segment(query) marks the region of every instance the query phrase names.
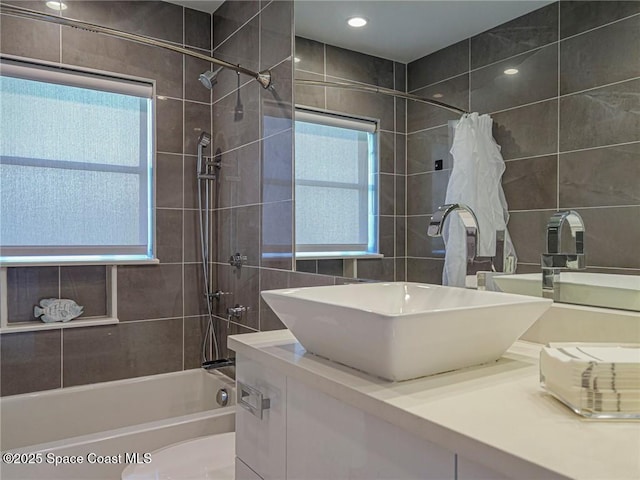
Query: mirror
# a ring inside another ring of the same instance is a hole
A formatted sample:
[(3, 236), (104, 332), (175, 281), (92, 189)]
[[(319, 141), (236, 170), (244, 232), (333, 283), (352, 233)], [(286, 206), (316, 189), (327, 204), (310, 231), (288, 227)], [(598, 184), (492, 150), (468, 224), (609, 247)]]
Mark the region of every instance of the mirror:
[[(640, 63), (640, 44), (637, 37), (638, 2), (347, 2), (295, 2), (295, 79), (346, 81), (397, 89), (441, 101), (466, 110), (492, 114), (494, 135), (507, 166), (502, 179), (510, 213), (509, 229), (518, 255), (518, 274), (541, 274), (540, 257), (545, 251), (545, 228), (550, 217), (558, 210), (575, 210), (584, 218), (587, 273), (628, 276), (624, 284), (632, 284), (630, 296), (640, 297), (640, 256), (636, 250), (640, 234), (640, 81), (636, 76)], [(453, 112), (406, 100), (367, 93), (314, 86), (296, 86), (294, 99), (297, 105), (379, 120), (379, 249), (383, 259), (358, 259), (355, 273), (351, 263), (338, 260), (297, 260), (297, 270), (339, 275), (350, 270), (358, 278), (441, 283), (444, 249), (442, 241), (425, 235), (430, 215), (443, 203), (452, 162), (449, 152), (452, 130), (449, 123), (460, 118)], [(370, 23), (359, 30), (348, 27), (345, 19), (356, 14), (367, 18)], [(577, 302), (592, 303), (588, 294)]]

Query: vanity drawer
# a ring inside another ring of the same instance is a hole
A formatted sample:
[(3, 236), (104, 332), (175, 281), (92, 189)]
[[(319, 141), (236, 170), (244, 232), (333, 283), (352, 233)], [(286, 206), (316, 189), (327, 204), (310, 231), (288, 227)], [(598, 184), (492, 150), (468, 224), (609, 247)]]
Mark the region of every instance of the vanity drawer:
[(246, 357), (238, 356), (236, 360), (237, 393), (236, 426), (236, 456), (252, 470), (266, 480), (281, 480), (285, 478), (286, 442), (285, 402), (286, 398), (286, 377)]

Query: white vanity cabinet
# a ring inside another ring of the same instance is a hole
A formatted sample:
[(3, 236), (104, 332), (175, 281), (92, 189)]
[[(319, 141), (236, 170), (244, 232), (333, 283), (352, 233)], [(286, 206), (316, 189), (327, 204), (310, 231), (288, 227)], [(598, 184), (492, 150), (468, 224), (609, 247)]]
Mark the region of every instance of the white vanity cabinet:
[[(456, 457), (454, 453), (416, 436), (321, 392), (295, 379), (287, 377), (239, 355), (237, 359), (238, 401), (250, 403), (244, 407), (240, 403), (236, 416), (236, 479), (294, 479), (298, 480), (337, 479), (409, 479), (434, 480), (455, 479)], [(261, 393), (263, 408), (261, 420), (257, 401)]]

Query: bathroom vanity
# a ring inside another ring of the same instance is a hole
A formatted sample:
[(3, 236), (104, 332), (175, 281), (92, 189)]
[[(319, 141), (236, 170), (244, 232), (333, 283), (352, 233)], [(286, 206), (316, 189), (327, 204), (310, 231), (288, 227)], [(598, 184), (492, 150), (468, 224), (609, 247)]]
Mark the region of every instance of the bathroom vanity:
[(307, 353), (288, 330), (229, 336), (229, 347), (237, 353), (238, 402), (246, 404), (236, 412), (236, 479), (419, 479), (500, 479), (507, 478), (540, 479), (553, 478), (640, 479), (640, 422), (591, 421), (580, 418), (547, 394), (539, 386), (537, 361), (540, 345), (519, 341), (497, 362), (403, 382), (389, 382)]

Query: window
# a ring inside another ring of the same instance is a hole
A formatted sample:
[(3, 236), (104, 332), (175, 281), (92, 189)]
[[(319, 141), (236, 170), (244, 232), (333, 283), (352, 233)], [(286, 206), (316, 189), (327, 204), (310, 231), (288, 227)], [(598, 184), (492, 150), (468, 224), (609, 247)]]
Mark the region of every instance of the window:
[(3, 60), (0, 72), (0, 256), (0, 265), (79, 262), (90, 263), (118, 263), (153, 261), (153, 121), (153, 84), (60, 68)]
[(375, 122), (335, 115), (323, 114), (312, 111), (297, 109), (295, 125), (295, 206), (296, 257), (318, 257), (327, 256), (340, 257), (376, 254), (378, 249), (377, 209), (378, 205), (376, 166), (377, 168), (377, 139)]

